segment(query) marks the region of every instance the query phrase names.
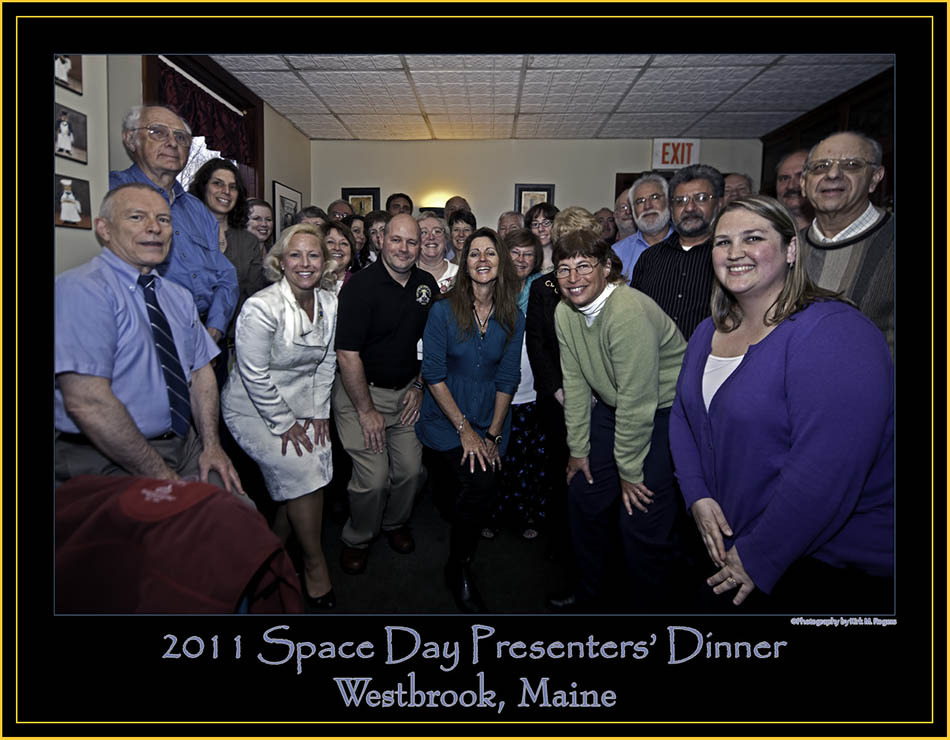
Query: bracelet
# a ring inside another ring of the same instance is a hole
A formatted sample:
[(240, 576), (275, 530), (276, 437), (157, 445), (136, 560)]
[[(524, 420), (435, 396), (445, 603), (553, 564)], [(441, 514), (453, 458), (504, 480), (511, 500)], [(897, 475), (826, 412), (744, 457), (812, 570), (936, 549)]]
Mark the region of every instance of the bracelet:
[(461, 434), (462, 429), (466, 420), (466, 418), (463, 413), (460, 423), (457, 428), (457, 434)]
[(414, 380), (412, 384), (413, 387), (420, 391), (424, 391), (424, 386), (422, 382), (418, 380)]

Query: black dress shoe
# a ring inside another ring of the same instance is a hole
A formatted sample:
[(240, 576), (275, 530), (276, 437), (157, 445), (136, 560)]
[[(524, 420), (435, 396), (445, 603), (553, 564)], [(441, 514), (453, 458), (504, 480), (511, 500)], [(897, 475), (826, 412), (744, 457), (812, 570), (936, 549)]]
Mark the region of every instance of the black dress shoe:
[(399, 554), (408, 554), (414, 551), (415, 545), (411, 531), (408, 526), (404, 526), (397, 529), (384, 532), (391, 548)]
[(572, 591), (553, 594), (546, 598), (546, 603), (548, 608), (554, 611), (567, 612), (573, 611), (577, 604), (576, 594)]
[(486, 613), (488, 610), (478, 592), (470, 566), (470, 561), (456, 561), (450, 560), (447, 564), (445, 570), (446, 583), (459, 609), (466, 613)]
[(366, 569), (368, 558), (368, 548), (357, 548), (344, 546), (341, 555), (341, 567), (344, 572), (351, 575), (357, 575), (363, 573)]
[(310, 607), (322, 610), (327, 610), (335, 608), (336, 604), (336, 599), (334, 590), (331, 588), (327, 593), (319, 597), (312, 597), (305, 593), (306, 601)]

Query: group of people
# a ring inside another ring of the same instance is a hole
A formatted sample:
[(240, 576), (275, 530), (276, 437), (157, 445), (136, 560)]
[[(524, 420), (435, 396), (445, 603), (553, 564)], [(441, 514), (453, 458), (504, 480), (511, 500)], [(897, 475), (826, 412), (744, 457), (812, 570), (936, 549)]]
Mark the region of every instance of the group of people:
[[(410, 522), (414, 501), (426, 482), (451, 529), (444, 581), (461, 611), (488, 612), (475, 580), (474, 555), (479, 541), (512, 524), (526, 540), (555, 518), (550, 537), (569, 539), (575, 584), (547, 600), (550, 609), (590, 612), (624, 606), (641, 611), (757, 609), (767, 611), (891, 610), (894, 560), (893, 357), (894, 347), (893, 216), (868, 200), (884, 175), (880, 146), (860, 133), (841, 132), (779, 162), (777, 199), (753, 193), (751, 179), (695, 164), (672, 175), (646, 174), (619, 196), (612, 212), (539, 203), (525, 213), (503, 212), (493, 227), (479, 226), (467, 200), (455, 195), (440, 214), (425, 210), (416, 217), (408, 194), (390, 195), (385, 209), (358, 216), (344, 200), (303, 209), (274, 243), (271, 205), (249, 196), (237, 167), (218, 158), (201, 167), (187, 193), (175, 179), (187, 160), (192, 133), (184, 120), (168, 107), (148, 106), (132, 109), (123, 121), (123, 141), (134, 165), (113, 174), (95, 224), (101, 255), (56, 280), (56, 479), (61, 482), (84, 473), (211, 480), (251, 506), (231, 456), (253, 459), (276, 506), (271, 528), (284, 541), (294, 535), (303, 555), (302, 591), (311, 608), (333, 609), (336, 599), (321, 541), (323, 497), (342, 447), (350, 470), (340, 567), (350, 576), (366, 572), (372, 543), (382, 535), (398, 554), (416, 548)], [(610, 576), (614, 550), (623, 554), (625, 577)], [(220, 437), (229, 435), (239, 447), (227, 455)]]

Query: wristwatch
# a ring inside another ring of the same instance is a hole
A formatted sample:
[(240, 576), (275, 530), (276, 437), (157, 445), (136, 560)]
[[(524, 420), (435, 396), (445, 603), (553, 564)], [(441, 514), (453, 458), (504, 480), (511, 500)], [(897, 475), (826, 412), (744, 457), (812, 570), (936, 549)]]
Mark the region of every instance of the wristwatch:
[(486, 435), (486, 438), (491, 440), (499, 448), (502, 442), (503, 438), (502, 434), (496, 435), (492, 435), (489, 431)]

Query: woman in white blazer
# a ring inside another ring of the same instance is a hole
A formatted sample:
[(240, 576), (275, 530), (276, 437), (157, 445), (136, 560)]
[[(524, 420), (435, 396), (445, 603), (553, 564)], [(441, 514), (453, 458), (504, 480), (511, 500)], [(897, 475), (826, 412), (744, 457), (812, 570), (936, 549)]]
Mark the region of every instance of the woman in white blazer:
[(335, 600), (321, 543), (323, 488), (332, 478), (332, 461), (329, 432), (330, 396), (336, 365), (334, 345), (337, 299), (326, 281), (333, 282), (332, 266), (322, 230), (307, 223), (287, 228), (265, 258), (264, 273), (274, 283), (247, 299), (237, 320), (235, 335), (236, 360), (221, 396), (222, 415), (235, 440), (260, 467), (271, 498), (280, 504), (273, 529), (285, 542), (292, 531), (300, 542), (305, 567), (304, 592), (312, 607), (333, 608)]

